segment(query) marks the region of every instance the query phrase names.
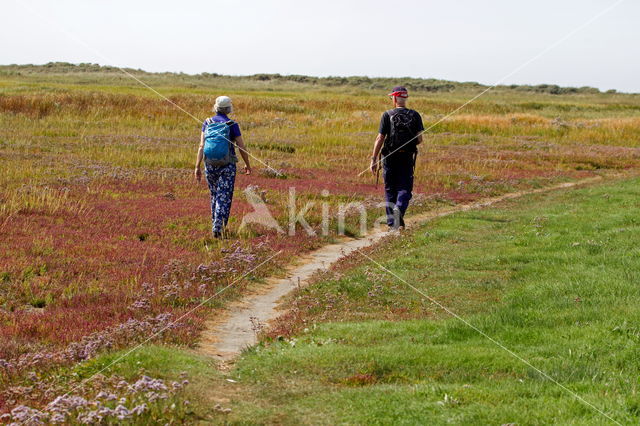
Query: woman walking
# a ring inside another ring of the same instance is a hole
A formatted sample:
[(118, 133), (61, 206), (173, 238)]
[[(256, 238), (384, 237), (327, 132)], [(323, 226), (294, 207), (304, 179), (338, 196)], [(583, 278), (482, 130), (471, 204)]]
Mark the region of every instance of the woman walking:
[(204, 159), (206, 177), (211, 195), (212, 229), (214, 238), (222, 238), (230, 213), (236, 175), (236, 164), (238, 160), (234, 149), (237, 145), (245, 165), (244, 171), (247, 175), (251, 174), (251, 168), (247, 151), (244, 144), (238, 124), (227, 117), (233, 111), (231, 98), (225, 96), (221, 96), (216, 99), (213, 109), (216, 115), (205, 120), (203, 124), (194, 174), (196, 180), (200, 183), (202, 176), (201, 166)]

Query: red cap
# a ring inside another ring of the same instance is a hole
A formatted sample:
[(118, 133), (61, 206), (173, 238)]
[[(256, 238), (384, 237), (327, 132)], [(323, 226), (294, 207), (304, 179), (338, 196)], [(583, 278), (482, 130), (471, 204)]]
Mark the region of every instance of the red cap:
[(405, 98), (408, 98), (408, 92), (406, 88), (402, 86), (397, 86), (392, 89), (392, 92), (387, 95), (389, 96)]

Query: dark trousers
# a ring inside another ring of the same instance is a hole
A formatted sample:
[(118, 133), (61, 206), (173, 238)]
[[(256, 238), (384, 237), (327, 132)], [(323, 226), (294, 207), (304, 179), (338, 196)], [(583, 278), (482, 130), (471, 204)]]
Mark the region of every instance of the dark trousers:
[(414, 154), (405, 152), (397, 152), (388, 157), (384, 158), (383, 165), (383, 175), (385, 186), (387, 224), (391, 227), (405, 226), (403, 218), (409, 204), (412, 194), (414, 175)]

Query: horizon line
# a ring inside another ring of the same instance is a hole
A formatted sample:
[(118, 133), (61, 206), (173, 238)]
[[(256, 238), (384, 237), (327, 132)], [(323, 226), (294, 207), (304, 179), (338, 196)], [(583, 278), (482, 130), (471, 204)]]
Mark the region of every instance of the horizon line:
[[(194, 77), (210, 75), (216, 77), (247, 78), (259, 76), (290, 77), (306, 77), (318, 79), (347, 78), (364, 78), (374, 80), (410, 79), (411, 80), (428, 81), (430, 80), (443, 83), (449, 83), (463, 85), (487, 87), (492, 84), (472, 80), (462, 81), (432, 77), (398, 76), (343, 75), (322, 75), (300, 74), (284, 74), (276, 72), (259, 72), (251, 74), (223, 74), (214, 72), (204, 71), (197, 73), (193, 73), (181, 71), (150, 71), (140, 68), (136, 68), (128, 66), (106, 65), (93, 62), (82, 62), (50, 61), (45, 63), (22, 63), (0, 64), (0, 67), (45, 67), (49, 65), (62, 65), (78, 67), (87, 66), (105, 68), (121, 69), (149, 74), (172, 74), (178, 76), (182, 75)], [(496, 87), (510, 88), (510, 86), (521, 87), (557, 87), (563, 89), (592, 89), (597, 90), (602, 94), (616, 94), (635, 95), (640, 94), (640, 92), (627, 91), (616, 89), (605, 89), (597, 87), (585, 85), (580, 86), (576, 85), (569, 85), (565, 86), (557, 83), (511, 83), (497, 85)]]

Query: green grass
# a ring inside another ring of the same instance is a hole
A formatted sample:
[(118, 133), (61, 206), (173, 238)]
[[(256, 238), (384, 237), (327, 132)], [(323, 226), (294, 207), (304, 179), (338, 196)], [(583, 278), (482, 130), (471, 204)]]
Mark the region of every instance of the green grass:
[[(534, 196), (505, 204), (502, 208), (460, 214), (431, 223), (373, 256), (384, 265), (464, 317), (468, 321), (621, 423), (637, 423), (640, 416), (638, 389), (640, 325), (638, 274), (640, 263), (638, 205), (640, 180), (635, 179), (601, 186)], [(235, 400), (230, 420), (251, 423), (325, 423), (433, 424), (456, 423), (490, 424), (519, 423), (603, 424), (609, 420), (457, 319), (440, 312), (432, 319), (317, 323), (296, 338), (264, 344), (246, 352), (231, 375), (244, 387), (245, 396)], [(360, 288), (372, 288), (362, 271), (372, 265), (364, 264), (336, 279), (322, 282), (307, 291), (341, 296), (341, 309), (364, 310), (370, 296)], [(398, 291), (395, 298), (368, 309), (380, 312), (393, 303), (415, 303), (415, 293)], [(483, 293), (496, 301), (465, 301), (465, 292)], [(387, 286), (404, 284), (384, 281)]]
[(133, 351), (129, 350), (124, 350), (103, 355), (76, 366), (74, 370), (79, 379), (87, 378), (99, 372), (103, 374), (117, 374), (128, 380), (138, 376), (141, 368), (148, 374), (154, 377), (161, 377), (165, 379), (177, 380), (182, 372), (186, 372), (190, 376), (195, 376), (204, 372), (215, 375), (214, 363), (211, 359), (195, 355), (191, 352), (167, 345), (145, 345)]

